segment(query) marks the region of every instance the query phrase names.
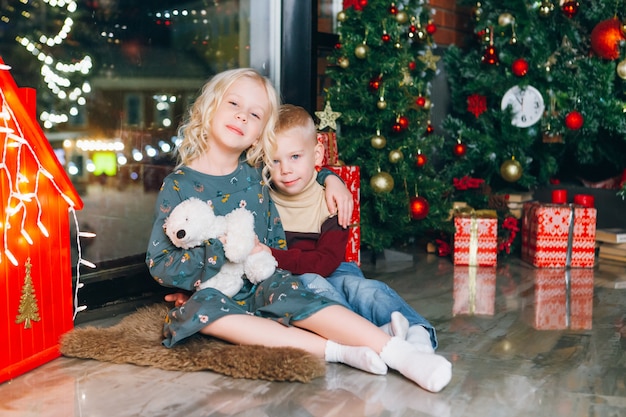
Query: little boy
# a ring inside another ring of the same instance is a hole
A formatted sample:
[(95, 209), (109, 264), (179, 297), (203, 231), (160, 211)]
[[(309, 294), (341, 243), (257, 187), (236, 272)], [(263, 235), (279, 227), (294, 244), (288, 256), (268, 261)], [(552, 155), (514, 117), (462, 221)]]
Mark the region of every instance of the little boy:
[(271, 197), (277, 206), (287, 239), (287, 250), (271, 249), (281, 268), (298, 275), (309, 290), (339, 302), (385, 330), (388, 334), (405, 338), (423, 352), (432, 353), (437, 346), (436, 333), (432, 325), (412, 308), (391, 288), (383, 282), (365, 278), (357, 264), (344, 261), (345, 249), (350, 233), (338, 224), (337, 217), (330, 214), (324, 199), (324, 190), (315, 179), (323, 158), (324, 148), (317, 140), (315, 123), (307, 111), (301, 107), (290, 105), (283, 105), (280, 110), (276, 131), (276, 143), (273, 149), (264, 149), (272, 162), (269, 166), (272, 186)]

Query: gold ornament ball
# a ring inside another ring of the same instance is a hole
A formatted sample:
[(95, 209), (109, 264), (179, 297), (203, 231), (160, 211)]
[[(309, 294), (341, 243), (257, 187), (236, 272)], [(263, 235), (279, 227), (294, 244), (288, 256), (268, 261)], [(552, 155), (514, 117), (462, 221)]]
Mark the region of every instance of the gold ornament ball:
[(512, 183), (518, 181), (521, 177), (523, 173), (523, 169), (521, 165), (518, 161), (514, 159), (510, 159), (503, 162), (500, 168), (500, 173), (503, 179), (508, 182)]
[(345, 22), (347, 18), (345, 11), (339, 11), (337, 15), (337, 20), (340, 22)]
[(362, 59), (366, 58), (369, 52), (369, 48), (368, 46), (364, 44), (359, 44), (355, 49), (354, 53), (357, 58)]
[(341, 57), (338, 61), (339, 66), (344, 69), (348, 68), (350, 64), (349, 59), (345, 57)]
[(483, 12), (482, 8), (478, 7), (477, 6), (474, 10), (473, 8), (472, 14), (476, 22), (479, 22), (481, 17), (482, 17)]
[(398, 11), (396, 15), (396, 20), (398, 23), (403, 24), (407, 22), (408, 20), (408, 14), (404, 11)]
[(501, 26), (507, 26), (513, 23), (514, 19), (513, 15), (507, 12), (500, 14), (498, 18), (498, 24)]
[(543, 1), (539, 8), (539, 13), (541, 17), (547, 17), (552, 13), (554, 9), (554, 5), (551, 2), (547, 1)]
[(386, 109), (387, 105), (387, 103), (384, 98), (381, 97), (378, 101), (377, 104), (378, 109), (382, 110)]
[(432, 103), (430, 99), (429, 98), (425, 98), (424, 104), (423, 108), (426, 109), (430, 109), (432, 105)]
[(376, 149), (383, 149), (386, 145), (386, 139), (383, 135), (377, 134), (371, 138), (371, 146)]
[(370, 181), (370, 185), (374, 191), (374, 192), (379, 193), (386, 193), (391, 191), (394, 186), (394, 182), (393, 178), (389, 173), (385, 172), (379, 172), (372, 177)]
[(626, 80), (626, 59), (621, 61), (617, 64), (616, 71), (617, 73), (620, 78)]
[(395, 149), (397, 150), (391, 150), (389, 154), (388, 159), (390, 163), (395, 164), (399, 162), (403, 159), (403, 154), (401, 150), (399, 149)]

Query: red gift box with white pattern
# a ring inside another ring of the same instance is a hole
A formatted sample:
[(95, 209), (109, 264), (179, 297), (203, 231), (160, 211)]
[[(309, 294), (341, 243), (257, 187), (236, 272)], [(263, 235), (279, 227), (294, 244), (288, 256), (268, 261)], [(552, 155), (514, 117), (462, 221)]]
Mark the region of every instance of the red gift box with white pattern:
[(565, 267), (586, 268), (593, 268), (595, 260), (595, 237), (597, 212), (595, 208), (584, 207), (576, 205), (552, 204), (533, 202), (525, 203), (522, 224), (522, 241), (521, 256), (523, 260), (537, 267), (544, 268), (561, 268)]
[(326, 166), (331, 170), (341, 177), (344, 182), (353, 195), (354, 207), (351, 220), (350, 233), (350, 237), (347, 244), (345, 262), (354, 262), (360, 265), (360, 192), (360, 167), (356, 166)]
[(456, 215), (454, 219), (455, 226), (453, 260), (454, 265), (483, 266), (494, 266), (497, 262), (497, 228), (498, 222), (497, 218), (480, 217), (470, 216), (460, 216)]
[(593, 299), (594, 285), (594, 270), (579, 268), (575, 269), (537, 269), (533, 271), (534, 285), (533, 296), (527, 302), (524, 309), (526, 318), (532, 326), (539, 330), (561, 330), (565, 329), (580, 330), (587, 330), (592, 328)]
[(460, 266), (454, 266), (453, 279), (453, 315), (493, 315), (495, 311), (496, 277), (496, 268), (490, 267)]
[(327, 165), (334, 166), (339, 165), (338, 148), (337, 143), (336, 132), (317, 132), (317, 140), (324, 145), (324, 157), (322, 165)]

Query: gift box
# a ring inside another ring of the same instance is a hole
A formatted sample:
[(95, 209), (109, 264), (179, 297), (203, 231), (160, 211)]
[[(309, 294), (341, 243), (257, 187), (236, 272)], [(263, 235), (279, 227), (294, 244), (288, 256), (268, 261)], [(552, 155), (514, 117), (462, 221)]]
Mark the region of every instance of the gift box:
[(496, 269), (491, 267), (461, 266), (454, 266), (453, 277), (453, 315), (493, 315), (495, 310), (496, 278)]
[(565, 267), (586, 268), (593, 268), (595, 259), (595, 247), (596, 209), (570, 204), (550, 204), (535, 202), (530, 202), (524, 204), (524, 212), (522, 222), (522, 241), (521, 256), (523, 260), (537, 267), (544, 268), (561, 268)]
[(354, 207), (351, 220), (350, 235), (347, 246), (345, 260), (348, 262), (354, 262), (360, 265), (360, 179), (360, 168), (357, 166), (326, 166), (331, 170), (341, 177), (344, 182), (353, 195)]
[(456, 213), (454, 218), (455, 230), (454, 238), (453, 261), (455, 265), (480, 266), (494, 266), (497, 262), (497, 232), (498, 220), (494, 212), (485, 210), (479, 211), (470, 210)]
[(566, 329), (579, 330), (587, 330), (592, 328), (593, 299), (594, 285), (594, 270), (580, 268), (582, 269), (537, 269), (533, 271), (534, 288), (532, 297), (525, 300), (524, 315), (529, 323), (538, 330), (562, 330)]
[(322, 165), (326, 165), (333, 166), (339, 165), (338, 149), (337, 145), (336, 132), (317, 132), (317, 140), (324, 145), (324, 157)]

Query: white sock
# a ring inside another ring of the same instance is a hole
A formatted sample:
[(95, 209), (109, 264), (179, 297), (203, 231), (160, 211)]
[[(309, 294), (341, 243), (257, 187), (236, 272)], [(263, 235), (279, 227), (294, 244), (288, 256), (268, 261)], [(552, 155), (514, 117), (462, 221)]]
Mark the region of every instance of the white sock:
[(425, 389), (432, 392), (439, 392), (451, 381), (451, 363), (442, 356), (434, 354), (421, 353), (412, 345), (408, 342), (393, 336), (389, 342), (385, 345), (380, 355), (384, 362), (391, 368), (396, 370)]
[(435, 351), (432, 345), (430, 337), (430, 332), (424, 327), (420, 325), (414, 325), (409, 327), (406, 336), (406, 340), (418, 349), (421, 353), (434, 353)]
[(375, 351), (368, 347), (360, 346), (348, 346), (339, 344), (328, 339), (325, 349), (325, 360), (332, 363), (334, 362), (342, 363), (367, 372), (384, 376), (387, 372), (387, 366), (381, 357)]
[(406, 338), (409, 327), (409, 323), (405, 316), (401, 313), (396, 311), (391, 313), (391, 321), (379, 327), (382, 330), (388, 335), (394, 337), (398, 337), (402, 339)]
[(391, 314), (391, 327), (394, 333), (392, 336), (398, 337), (402, 339), (406, 339), (409, 326), (409, 322), (403, 314), (397, 311)]

